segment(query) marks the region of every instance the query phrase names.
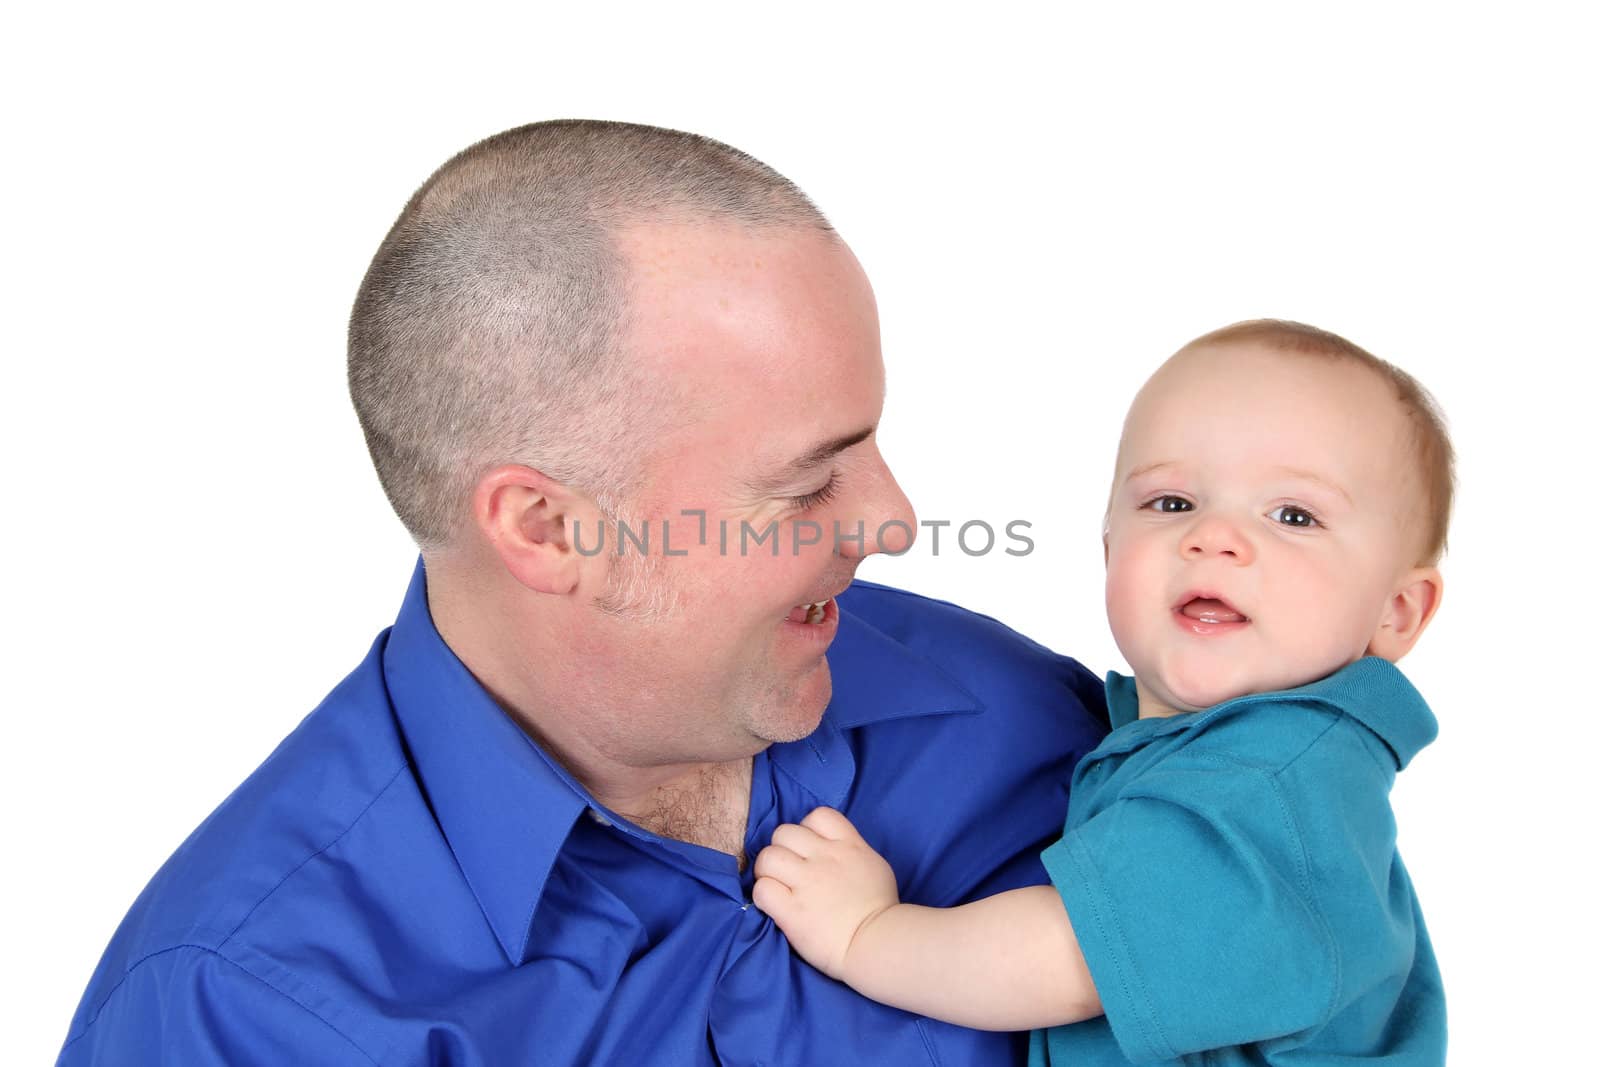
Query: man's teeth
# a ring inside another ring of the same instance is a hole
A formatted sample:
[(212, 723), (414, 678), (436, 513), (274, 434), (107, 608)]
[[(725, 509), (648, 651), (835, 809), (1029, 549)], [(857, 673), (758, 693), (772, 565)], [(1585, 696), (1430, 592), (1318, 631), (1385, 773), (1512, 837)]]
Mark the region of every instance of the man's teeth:
[(820, 624), (825, 618), (827, 600), (801, 605), (805, 610), (804, 622), (810, 625)]

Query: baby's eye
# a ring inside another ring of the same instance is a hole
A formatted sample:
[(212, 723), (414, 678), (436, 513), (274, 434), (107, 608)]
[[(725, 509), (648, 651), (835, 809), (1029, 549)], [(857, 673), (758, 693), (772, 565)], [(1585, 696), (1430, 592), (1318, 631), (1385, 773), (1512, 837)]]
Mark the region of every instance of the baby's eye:
[(1292, 505), (1283, 505), (1269, 512), (1269, 517), (1286, 526), (1297, 528), (1308, 528), (1321, 525), (1315, 516), (1304, 508)]
[(1146, 502), (1143, 507), (1159, 513), (1174, 513), (1185, 512), (1193, 510), (1193, 504), (1185, 498), (1171, 495), (1163, 495)]

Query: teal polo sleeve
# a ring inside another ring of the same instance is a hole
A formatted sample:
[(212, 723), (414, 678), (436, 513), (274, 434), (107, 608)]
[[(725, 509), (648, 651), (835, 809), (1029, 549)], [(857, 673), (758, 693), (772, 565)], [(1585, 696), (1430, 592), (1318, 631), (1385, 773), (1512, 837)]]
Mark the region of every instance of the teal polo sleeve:
[(1314, 889), (1293, 782), (1269, 768), (1232, 761), (1222, 754), (1198, 754), (1169, 758), (1043, 853), (1044, 865), (1064, 902), (1098, 991), (1108, 1023), (1126, 1058), (1136, 1063), (1171, 1059), (1194, 1052), (1275, 1039), (1311, 1029), (1327, 1021), (1339, 997), (1339, 959), (1335, 941)]

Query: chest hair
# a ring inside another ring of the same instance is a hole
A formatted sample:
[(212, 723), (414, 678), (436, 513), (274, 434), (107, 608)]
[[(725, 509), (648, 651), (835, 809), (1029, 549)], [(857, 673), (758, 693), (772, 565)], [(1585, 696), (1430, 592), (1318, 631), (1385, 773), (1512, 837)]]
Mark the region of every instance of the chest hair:
[(751, 780), (751, 760), (742, 760), (730, 765), (725, 764), (702, 769), (685, 780), (657, 790), (643, 810), (623, 813), (638, 826), (660, 836), (695, 844), (733, 855), (742, 871), (747, 863), (744, 846)]

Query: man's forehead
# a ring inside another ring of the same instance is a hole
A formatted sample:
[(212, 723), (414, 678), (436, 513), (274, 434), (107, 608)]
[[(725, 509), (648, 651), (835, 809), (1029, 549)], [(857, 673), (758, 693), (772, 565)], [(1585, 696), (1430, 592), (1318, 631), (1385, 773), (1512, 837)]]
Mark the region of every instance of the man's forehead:
[(667, 459), (684, 476), (694, 469), (719, 471), (732, 487), (791, 488), (797, 478), (870, 436), (882, 411), (883, 373), (875, 306), (864, 276), (842, 241), (818, 230), (668, 223), (632, 226), (621, 235), (629, 255), (637, 258), (630, 283), (630, 347), (646, 382), (658, 382), (664, 402), (677, 404)]
[[(786, 227), (757, 229), (710, 222), (702, 226), (659, 224), (630, 228), (620, 236), (628, 263), (627, 297), (630, 343), (639, 354), (669, 360), (677, 356), (692, 364), (762, 362), (765, 356), (786, 364), (796, 355), (825, 356), (832, 348), (868, 348), (877, 355), (877, 312), (866, 278), (842, 241), (818, 231)], [(751, 366), (745, 371), (759, 374), (763, 367)]]

